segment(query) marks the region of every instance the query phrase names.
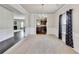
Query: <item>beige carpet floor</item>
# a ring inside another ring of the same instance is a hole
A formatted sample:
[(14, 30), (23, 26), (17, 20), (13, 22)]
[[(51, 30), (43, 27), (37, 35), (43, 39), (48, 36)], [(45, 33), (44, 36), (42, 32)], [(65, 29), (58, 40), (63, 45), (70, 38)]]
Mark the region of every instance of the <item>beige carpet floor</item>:
[(57, 37), (53, 35), (29, 35), (29, 36), (19, 42), (5, 52), (3, 53), (6, 54), (74, 54), (78, 53), (75, 51), (70, 47), (69, 47), (66, 45), (65, 44), (62, 40), (57, 39)]

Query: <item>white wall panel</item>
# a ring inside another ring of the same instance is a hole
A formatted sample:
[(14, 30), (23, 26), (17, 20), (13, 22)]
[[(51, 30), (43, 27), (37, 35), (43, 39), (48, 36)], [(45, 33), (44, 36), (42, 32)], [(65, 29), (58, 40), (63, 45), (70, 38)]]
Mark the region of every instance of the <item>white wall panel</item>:
[(13, 14), (11, 12), (4, 8), (0, 6), (0, 41), (2, 41), (7, 39), (13, 36)]

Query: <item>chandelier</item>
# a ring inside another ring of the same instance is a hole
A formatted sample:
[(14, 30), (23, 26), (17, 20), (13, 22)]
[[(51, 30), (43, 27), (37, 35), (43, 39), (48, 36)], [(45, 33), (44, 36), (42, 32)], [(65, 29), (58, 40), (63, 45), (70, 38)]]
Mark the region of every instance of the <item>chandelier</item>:
[(43, 19), (47, 17), (47, 14), (44, 12), (45, 8), (45, 4), (41, 4), (41, 7), (42, 11), (40, 15), (39, 14), (39, 18), (43, 20)]

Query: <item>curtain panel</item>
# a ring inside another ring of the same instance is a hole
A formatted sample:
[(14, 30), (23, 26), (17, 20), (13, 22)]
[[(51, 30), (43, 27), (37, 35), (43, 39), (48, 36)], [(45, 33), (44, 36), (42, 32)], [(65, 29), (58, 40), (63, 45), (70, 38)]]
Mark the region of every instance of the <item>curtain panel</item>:
[(73, 38), (72, 25), (72, 9), (70, 9), (70, 10), (66, 12), (67, 17), (66, 24), (66, 44), (71, 47), (73, 48), (74, 47), (73, 44)]
[(59, 15), (59, 31), (58, 38), (62, 40), (62, 15)]

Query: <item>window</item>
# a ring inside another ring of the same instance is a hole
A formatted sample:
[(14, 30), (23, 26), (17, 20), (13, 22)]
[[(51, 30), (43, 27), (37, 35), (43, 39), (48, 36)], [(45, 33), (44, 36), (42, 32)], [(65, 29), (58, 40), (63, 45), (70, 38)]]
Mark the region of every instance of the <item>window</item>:
[(65, 12), (62, 16), (62, 38), (63, 42), (67, 42), (65, 40), (66, 28), (66, 14)]
[(62, 15), (62, 34), (65, 34), (66, 32), (66, 13)]
[(23, 20), (21, 23), (21, 28), (25, 27), (24, 26)]

